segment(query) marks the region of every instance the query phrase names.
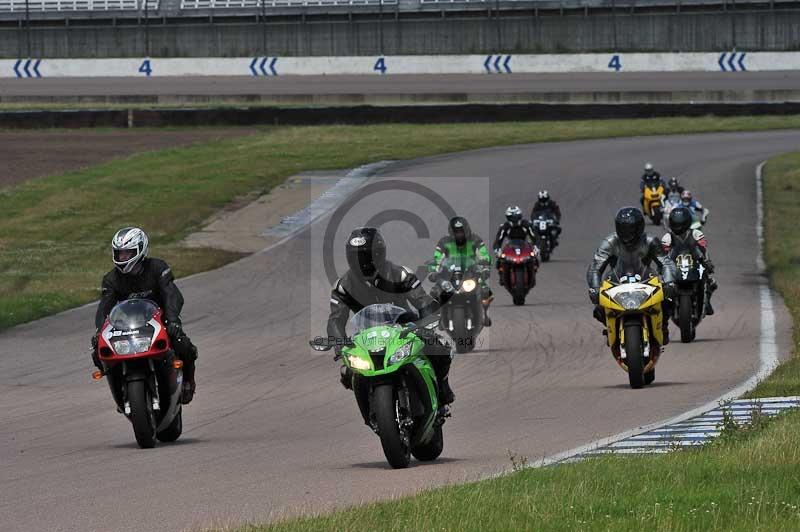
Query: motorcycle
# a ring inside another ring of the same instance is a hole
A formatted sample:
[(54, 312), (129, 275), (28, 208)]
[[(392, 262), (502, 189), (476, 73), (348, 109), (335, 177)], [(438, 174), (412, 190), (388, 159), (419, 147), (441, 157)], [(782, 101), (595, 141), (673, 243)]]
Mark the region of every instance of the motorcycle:
[(503, 285), (512, 296), (514, 305), (524, 305), (527, 294), (535, 284), (535, 277), (538, 267), (539, 250), (526, 240), (510, 240), (501, 250), (498, 258), (499, 268), (499, 274)]
[(543, 213), (531, 221), (532, 225), (539, 238), (539, 243), (541, 258), (542, 262), (548, 262), (552, 252), (556, 246), (557, 234), (556, 223), (554, 219)]
[(627, 273), (614, 282), (610, 278), (604, 281), (600, 290), (599, 303), (605, 313), (607, 342), (615, 359), (622, 369), (627, 371), (631, 388), (637, 389), (653, 382), (655, 378), (655, 367), (660, 356), (663, 343), (662, 320), (662, 303), (664, 299), (663, 287), (657, 276), (651, 276), (643, 281), (641, 274)]
[(182, 434), (182, 406), (180, 402), (183, 378), (182, 369), (183, 364), (174, 354), (167, 334), (162, 311), (153, 301), (142, 299), (131, 299), (118, 303), (112, 310), (98, 333), (97, 342), (97, 353), (104, 370), (94, 372), (93, 378), (100, 381), (105, 375), (118, 410), (131, 422), (137, 443), (142, 448), (154, 448), (157, 439), (163, 442), (175, 442)]
[[(438, 385), (432, 364), (424, 352), (426, 343), (435, 337), (439, 316), (434, 314), (414, 323), (408, 322), (410, 314), (405, 309), (389, 304), (372, 304), (353, 315), (349, 323), (354, 335), (341, 346), (341, 356), (345, 364), (354, 373), (353, 388), (359, 408), (365, 421), (379, 437), (387, 462), (395, 469), (409, 466), (411, 454), (420, 461), (436, 460), (443, 450), (443, 437), (442, 426), (450, 410), (440, 405), (438, 394)], [(315, 351), (328, 351), (338, 343), (335, 339), (317, 338), (309, 343)]]
[[(439, 327), (449, 335), (458, 353), (470, 352), (475, 348), (476, 340), (483, 328), (483, 292), (481, 282), (489, 277), (489, 268), (473, 261), (469, 264), (462, 264), (461, 260), (453, 258), (445, 258), (435, 272), (430, 273), (428, 277), (430, 281), (434, 282), (434, 291), (440, 292), (454, 290), (447, 303), (440, 308), (440, 316)], [(437, 301), (442, 299), (436, 296)]]
[(687, 246), (675, 246), (670, 254), (676, 265), (679, 273), (679, 277), (676, 283), (677, 291), (672, 320), (680, 329), (682, 343), (691, 343), (695, 338), (697, 325), (704, 319), (707, 299), (710, 295), (707, 286), (707, 271), (701, 262), (696, 258)]
[(654, 225), (661, 225), (663, 216), (665, 193), (664, 186), (660, 185), (646, 185), (644, 188), (644, 195), (643, 206), (644, 214), (649, 217)]
[(664, 202), (663, 217), (663, 225), (666, 230), (669, 228), (668, 223), (669, 215), (673, 209), (678, 207), (682, 205), (680, 194), (679, 192), (669, 192), (666, 197)]

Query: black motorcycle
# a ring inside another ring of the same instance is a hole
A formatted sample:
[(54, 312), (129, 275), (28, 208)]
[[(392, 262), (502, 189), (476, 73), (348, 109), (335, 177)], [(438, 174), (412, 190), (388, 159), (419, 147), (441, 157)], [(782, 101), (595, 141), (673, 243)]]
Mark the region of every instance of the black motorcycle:
[(558, 227), (555, 219), (550, 216), (546, 213), (539, 213), (531, 222), (534, 230), (538, 237), (538, 243), (542, 261), (548, 262), (553, 251), (557, 245)]
[(434, 282), (433, 294), (437, 299), (442, 300), (439, 294), (443, 292), (448, 293), (447, 303), (440, 309), (440, 328), (450, 336), (459, 354), (471, 351), (475, 348), (476, 340), (483, 327), (483, 293), (481, 281), (487, 279), (489, 275), (490, 268), (479, 263), (463, 264), (460, 259), (447, 258), (438, 266), (436, 271), (429, 274), (429, 280)]
[(673, 313), (672, 320), (680, 329), (682, 343), (691, 343), (695, 338), (697, 325), (704, 319), (707, 300), (710, 295), (708, 289), (708, 272), (702, 263), (689, 247), (677, 245), (670, 254), (677, 267), (678, 277), (676, 284), (677, 289), (674, 298), (675, 303)]

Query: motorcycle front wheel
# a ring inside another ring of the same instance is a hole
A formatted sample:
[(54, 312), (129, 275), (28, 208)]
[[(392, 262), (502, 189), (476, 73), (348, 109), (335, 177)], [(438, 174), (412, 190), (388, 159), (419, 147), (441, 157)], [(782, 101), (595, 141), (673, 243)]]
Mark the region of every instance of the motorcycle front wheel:
[(397, 402), (393, 385), (385, 384), (375, 388), (373, 392), (373, 410), (378, 428), (378, 432), (385, 457), (392, 468), (398, 469), (408, 467), (410, 460), (410, 449), (404, 442), (398, 425), (397, 412)]
[(475, 337), (467, 330), (466, 323), (466, 316), (465, 309), (461, 307), (452, 308), (451, 317), (455, 329), (452, 332), (452, 337), (457, 353), (464, 353), (472, 351), (475, 346)]
[(430, 461), (434, 460), (440, 456), (443, 450), (443, 434), (442, 427), (440, 424), (435, 430), (434, 436), (432, 438), (428, 443), (414, 447), (411, 451), (414, 457), (421, 461)]
[(636, 389), (641, 389), (644, 385), (644, 378), (643, 371), (644, 367), (643, 352), (643, 339), (642, 324), (637, 321), (624, 324), (624, 337), (626, 356), (626, 364), (628, 368), (628, 375), (631, 388)]
[(156, 441), (156, 426), (152, 408), (152, 401), (148, 390), (147, 383), (143, 380), (132, 381), (127, 383), (127, 398), (131, 411), (130, 416), (136, 440), (138, 444), (141, 448), (154, 448)]
[(511, 288), (512, 298), (514, 305), (521, 306), (525, 304), (526, 294), (527, 289), (525, 285), (525, 276), (523, 268), (515, 268), (513, 272), (513, 284)]
[(691, 295), (685, 294), (680, 296), (679, 300), (678, 317), (678, 322), (681, 334), (681, 339), (682, 343), (689, 343), (693, 341), (695, 336), (694, 324), (692, 314), (692, 310), (693, 308)]

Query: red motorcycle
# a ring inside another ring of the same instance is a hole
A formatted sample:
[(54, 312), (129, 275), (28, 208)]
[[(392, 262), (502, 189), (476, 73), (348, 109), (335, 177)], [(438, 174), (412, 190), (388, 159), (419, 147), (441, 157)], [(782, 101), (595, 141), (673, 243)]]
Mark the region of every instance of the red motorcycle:
[(99, 332), (97, 346), (99, 360), (103, 363), (104, 370), (94, 372), (93, 377), (96, 381), (106, 376), (119, 412), (123, 414), (131, 421), (137, 443), (142, 448), (154, 448), (157, 439), (163, 442), (177, 441), (182, 432), (182, 414), (181, 397), (183, 376), (182, 363), (174, 354), (167, 334), (162, 311), (154, 302), (143, 299), (131, 299), (119, 303), (112, 310)]
[(498, 259), (500, 280), (512, 296), (514, 305), (524, 305), (527, 294), (535, 284), (535, 277), (539, 263), (538, 250), (526, 240), (510, 240), (502, 249)]

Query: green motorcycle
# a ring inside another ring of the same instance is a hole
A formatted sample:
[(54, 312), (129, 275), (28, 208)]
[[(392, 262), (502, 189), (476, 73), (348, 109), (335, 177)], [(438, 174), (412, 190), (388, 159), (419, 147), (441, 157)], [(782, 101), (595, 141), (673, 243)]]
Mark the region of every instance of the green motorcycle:
[[(353, 389), (364, 420), (380, 438), (386, 459), (393, 468), (406, 468), (409, 464), (411, 455), (421, 461), (430, 461), (438, 458), (443, 449), (442, 425), (449, 412), (447, 408), (440, 405), (438, 398), (438, 385), (433, 367), (424, 353), (426, 343), (434, 338), (439, 316), (435, 314), (414, 323), (402, 323), (410, 317), (405, 309), (389, 304), (373, 304), (356, 313), (349, 322), (353, 337), (345, 341), (341, 351), (344, 362), (353, 372)], [(315, 351), (328, 351), (337, 344), (335, 339), (317, 338), (309, 343)]]

